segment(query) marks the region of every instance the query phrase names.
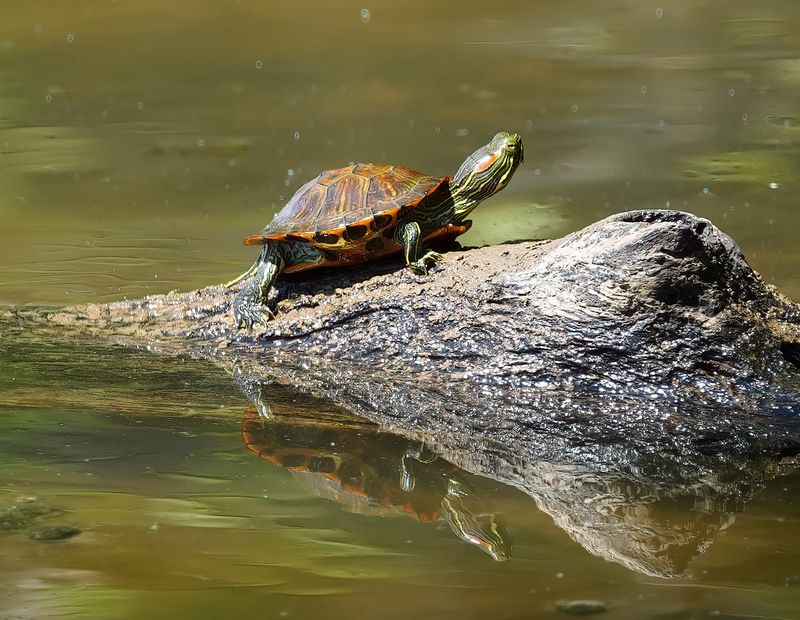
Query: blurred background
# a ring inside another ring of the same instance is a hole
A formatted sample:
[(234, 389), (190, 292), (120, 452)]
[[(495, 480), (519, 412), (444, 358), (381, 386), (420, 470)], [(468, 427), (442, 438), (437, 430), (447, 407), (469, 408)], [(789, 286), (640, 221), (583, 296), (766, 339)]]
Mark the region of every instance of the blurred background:
[(614, 212), (643, 208), (676, 208), (708, 217), (740, 243), (753, 266), (795, 299), (800, 299), (798, 187), (798, 88), (800, 84), (800, 6), (796, 2), (607, 0), (592, 3), (564, 0), (475, 2), (365, 1), (272, 3), (237, 0), (156, 1), (74, 0), (70, 2), (7, 2), (0, 28), (0, 304), (58, 304), (108, 300), (212, 284), (241, 273), (255, 256), (240, 238), (263, 227), (301, 184), (325, 169), (357, 161), (403, 164), (429, 174), (453, 174), (464, 157), (499, 130), (520, 131), (526, 142), (526, 161), (509, 188), (476, 211), (476, 225), (463, 242), (471, 245), (560, 236)]

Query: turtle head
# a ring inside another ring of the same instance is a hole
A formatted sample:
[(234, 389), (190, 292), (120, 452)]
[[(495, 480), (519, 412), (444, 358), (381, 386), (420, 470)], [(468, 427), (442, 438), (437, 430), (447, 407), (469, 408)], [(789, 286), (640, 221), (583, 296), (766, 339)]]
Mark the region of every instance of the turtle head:
[(451, 182), (451, 190), (455, 204), (455, 222), (463, 221), (481, 201), (505, 188), (518, 166), (523, 160), (523, 147), (521, 135), (514, 133), (498, 132), (489, 143), (468, 156), (459, 169)]

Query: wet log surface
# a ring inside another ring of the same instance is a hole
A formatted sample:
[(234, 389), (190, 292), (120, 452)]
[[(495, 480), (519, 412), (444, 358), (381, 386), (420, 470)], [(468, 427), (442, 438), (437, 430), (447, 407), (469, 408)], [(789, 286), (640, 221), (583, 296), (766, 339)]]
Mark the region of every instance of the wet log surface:
[(556, 459), (567, 452), (591, 462), (630, 462), (633, 456), (652, 453), (667, 459), (679, 454), (782, 453), (800, 445), (800, 308), (768, 285), (748, 266), (733, 240), (704, 219), (675, 211), (638, 211), (616, 215), (552, 242), (527, 242), (447, 253), (444, 263), (428, 276), (415, 276), (395, 262), (375, 264), (359, 270), (331, 272), (306, 280), (283, 281), (277, 291), (277, 319), (248, 332), (237, 330), (229, 307), (237, 291), (216, 286), (194, 291), (27, 315), (23, 320), (158, 351), (208, 357), (239, 374), (244, 391), (252, 396), (255, 383), (280, 382), (404, 432), (433, 435), (486, 433), (501, 443), (530, 444), (535, 438), (537, 455)]
[(70, 308), (45, 315), (50, 325), (80, 330), (141, 347), (168, 339), (186, 341), (185, 348), (208, 353), (230, 346), (245, 358), (249, 352), (291, 354), (308, 361), (326, 359), (362, 365), (386, 373), (428, 375), (451, 382), (541, 391), (559, 389), (669, 398), (687, 390), (708, 403), (738, 402), (742, 394), (767, 387), (771, 397), (777, 397), (781, 387), (794, 391), (800, 365), (800, 308), (763, 282), (748, 265), (735, 243), (706, 220), (674, 211), (640, 211), (616, 215), (556, 241), (519, 243), (451, 253), (429, 276), (415, 276), (395, 261), (278, 284), (278, 319), (249, 331), (236, 330), (229, 306), (237, 291), (215, 286), (188, 293), (173, 293), (136, 300)]
[[(209, 358), (226, 369), (267, 420), (275, 403), (312, 399), (379, 424), (379, 428), (424, 445), (463, 469), (524, 490), (574, 538), (592, 552), (648, 574), (677, 575), (732, 517), (731, 507), (744, 503), (766, 480), (796, 467), (800, 444), (800, 308), (754, 274), (734, 242), (705, 219), (674, 211), (635, 211), (614, 216), (553, 242), (527, 242), (448, 253), (443, 263), (427, 277), (415, 276), (394, 261), (279, 283), (276, 320), (248, 332), (235, 329), (230, 306), (237, 291), (215, 286), (196, 291), (52, 311), (11, 310), (3, 320), (45, 332), (102, 339), (163, 353)], [(688, 498), (706, 507), (694, 525), (678, 532), (652, 518), (664, 502), (683, 503)]]
[(278, 319), (245, 332), (235, 327), (230, 306), (237, 291), (220, 286), (99, 305), (78, 306), (50, 312), (13, 311), (23, 320), (140, 347), (210, 357), (226, 364), (269, 360), (276, 374), (300, 367), (302, 376), (290, 380), (302, 386), (310, 368), (319, 368), (324, 376), (314, 386), (315, 393), (334, 394), (346, 387), (340, 379), (377, 385), (379, 377), (390, 383), (436, 385), (454, 405), (473, 407), (485, 399), (501, 398), (525, 407), (553, 394), (701, 406), (733, 406), (736, 410), (792, 418), (800, 408), (800, 308), (754, 274), (733, 240), (704, 219), (675, 211), (637, 211), (613, 216), (556, 241), (519, 243), (448, 253), (443, 263), (427, 276), (417, 276), (393, 262), (370, 265), (358, 270), (329, 272), (303, 280), (283, 280), (277, 290)]

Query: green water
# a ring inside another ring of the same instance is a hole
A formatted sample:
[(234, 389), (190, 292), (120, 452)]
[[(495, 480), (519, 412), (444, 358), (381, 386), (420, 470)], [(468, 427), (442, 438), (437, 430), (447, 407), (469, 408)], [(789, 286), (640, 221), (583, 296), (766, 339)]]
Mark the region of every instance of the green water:
[[(799, 152), (800, 6), (788, 0), (643, 2), (630, 0), (510, 2), (298, 2), (283, 4), (236, 1), (9, 1), (0, 20), (0, 305), (58, 305), (117, 299), (212, 284), (240, 273), (254, 257), (240, 238), (261, 228), (302, 183), (322, 170), (355, 161), (403, 164), (431, 174), (453, 174), (465, 155), (503, 128), (524, 135), (526, 160), (506, 190), (476, 211), (466, 245), (558, 236), (624, 209), (672, 207), (707, 216), (737, 240), (755, 269), (795, 300), (800, 300)], [(105, 346), (41, 341), (25, 333), (0, 333), (0, 510), (29, 495), (65, 512), (36, 521), (80, 526), (82, 534), (57, 544), (30, 541), (26, 529), (0, 531), (0, 618), (266, 617), (317, 618), (496, 618), (564, 617), (555, 601), (586, 598), (604, 601), (608, 618), (800, 618), (800, 475), (777, 476), (702, 537), (678, 578), (650, 576), (586, 546), (591, 529), (570, 528), (523, 492), (437, 463), (414, 465), (432, 476), (419, 502), (438, 511), (451, 478), (469, 487), (469, 515), (503, 523), (512, 559), (501, 563), (457, 536), (442, 512), (435, 521), (397, 503), (406, 440), (350, 425), (362, 444), (353, 461), (381, 473), (383, 500), (364, 503), (358, 483), (336, 496), (312, 473), (275, 464), (248, 449), (240, 428), (250, 404), (219, 369), (194, 361), (167, 359)], [(660, 527), (679, 530), (705, 513), (696, 505), (668, 504), (660, 507)], [(289, 388), (273, 404), (314, 419), (323, 412)], [(316, 446), (315, 455), (340, 457), (334, 446)]]
[(505, 192), (480, 209), (466, 243), (493, 243), (509, 238), (558, 236), (623, 209), (672, 206), (709, 217), (737, 239), (756, 268), (795, 298), (800, 298), (797, 233), (798, 147), (797, 89), (800, 85), (800, 7), (790, 0), (645, 3), (630, 0), (476, 3), (381, 2), (369, 7), (351, 3), (294, 2), (288, 5), (234, 1), (160, 2), (62, 1), (6, 2), (0, 38), (0, 301), (13, 304), (81, 302), (201, 286), (239, 273), (252, 257), (239, 239), (261, 228), (302, 183), (324, 169), (359, 160), (403, 164), (431, 174), (453, 174), (464, 156), (501, 129), (521, 132), (526, 141), (526, 163)]
[[(412, 464), (416, 484), (413, 494), (400, 492), (401, 460), (410, 442), (300, 400), (290, 387), (270, 393), (274, 420), (259, 423), (253, 409), (222, 372), (202, 362), (158, 358), (147, 353), (107, 347), (7, 338), (0, 340), (0, 509), (31, 495), (64, 513), (39, 518), (36, 523), (78, 526), (83, 533), (64, 542), (44, 543), (28, 540), (25, 528), (0, 531), (0, 618), (78, 618), (269, 617), (482, 618), (563, 617), (554, 607), (558, 600), (587, 599), (602, 600), (612, 618), (797, 618), (800, 580), (800, 475), (778, 476), (749, 501), (714, 507), (701, 497), (647, 499), (618, 517), (622, 543), (603, 533), (604, 514), (576, 506), (568, 513), (542, 495), (540, 507), (525, 493), (459, 470), (440, 459), (421, 459)], [(456, 536), (439, 508), (447, 480), (456, 480), (470, 491), (463, 504), (475, 517), (499, 523), (509, 561), (500, 561)], [(633, 563), (626, 532), (636, 533), (639, 543), (681, 567), (681, 576), (665, 578), (649, 574)], [(286, 455), (293, 450), (314, 457), (348, 459), (352, 466), (332, 483)], [(671, 549), (668, 542), (687, 536), (689, 546)], [(364, 490), (372, 491), (373, 501), (364, 502)]]

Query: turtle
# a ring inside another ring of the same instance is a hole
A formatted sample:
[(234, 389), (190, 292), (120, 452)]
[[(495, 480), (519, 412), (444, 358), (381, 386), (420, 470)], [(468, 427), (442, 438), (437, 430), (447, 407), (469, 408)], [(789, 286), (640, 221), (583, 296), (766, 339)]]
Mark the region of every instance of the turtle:
[(523, 144), (519, 133), (498, 132), (489, 143), (469, 155), (452, 178), (429, 176), (403, 166), (359, 163), (323, 172), (302, 186), (264, 229), (244, 238), (244, 245), (262, 245), (260, 255), (249, 269), (226, 285), (230, 287), (245, 281), (232, 305), (237, 326), (250, 328), (255, 323), (263, 323), (275, 317), (267, 305), (269, 291), (279, 274), (297, 272), (315, 268), (353, 265), (393, 254), (404, 253), (406, 265), (416, 274), (427, 275), (428, 269), (443, 258), (440, 253), (422, 248), (425, 242), (451, 240), (467, 231), (471, 225), (467, 217), (481, 201), (505, 188), (523, 158)]

